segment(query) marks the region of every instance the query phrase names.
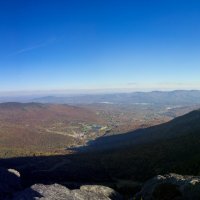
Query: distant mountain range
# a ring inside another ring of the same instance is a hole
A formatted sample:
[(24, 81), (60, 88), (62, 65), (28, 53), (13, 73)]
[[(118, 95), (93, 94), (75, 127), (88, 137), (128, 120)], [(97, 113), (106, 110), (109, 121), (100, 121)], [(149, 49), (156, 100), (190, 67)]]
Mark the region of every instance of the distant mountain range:
[(97, 103), (112, 104), (156, 104), (163, 105), (161, 104), (170, 105), (187, 105), (196, 104), (200, 103), (200, 91), (196, 90), (178, 90), (174, 91), (167, 91), (161, 92), (163, 91), (144, 92), (122, 93), (109, 94), (87, 95), (66, 96), (66, 97), (49, 96), (38, 98), (32, 99), (29, 101), (44, 103), (70, 104), (93, 104)]

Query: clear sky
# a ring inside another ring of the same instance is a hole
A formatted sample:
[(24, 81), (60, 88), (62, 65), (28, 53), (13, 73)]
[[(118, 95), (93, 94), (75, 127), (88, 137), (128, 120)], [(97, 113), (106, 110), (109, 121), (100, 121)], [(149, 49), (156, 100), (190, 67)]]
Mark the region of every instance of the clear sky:
[(135, 90), (156, 89), (200, 89), (200, 0), (194, 0), (5, 0), (0, 2), (0, 91), (16, 91), (82, 89), (98, 89), (127, 88)]

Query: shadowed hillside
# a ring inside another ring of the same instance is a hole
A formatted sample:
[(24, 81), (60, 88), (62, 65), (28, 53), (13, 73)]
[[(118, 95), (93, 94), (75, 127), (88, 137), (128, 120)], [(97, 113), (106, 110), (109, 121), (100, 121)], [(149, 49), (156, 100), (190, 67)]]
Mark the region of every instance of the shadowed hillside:
[[(108, 149), (119, 148), (119, 146), (127, 146), (138, 145), (147, 144), (151, 142), (156, 142), (160, 140), (164, 140), (171, 139), (179, 137), (184, 137), (184, 136), (194, 132), (197, 133), (200, 131), (200, 110), (196, 110), (180, 117), (178, 117), (171, 121), (160, 125), (153, 126), (149, 128), (143, 129), (139, 129), (133, 132), (130, 132), (125, 134), (121, 134), (113, 136), (102, 137), (88, 143), (88, 146), (83, 149), (83, 150), (87, 151), (88, 150), (92, 150), (96, 149), (97, 150)], [(80, 150), (82, 149), (81, 147)]]
[[(22, 174), (22, 178), (25, 185), (29, 185), (35, 183), (61, 183), (70, 187), (75, 187), (84, 183), (104, 183), (104, 185), (111, 185), (117, 188), (122, 181), (130, 181), (138, 184), (138, 182), (142, 182), (158, 174), (174, 173), (200, 175), (200, 121), (200, 111), (196, 110), (186, 115), (175, 119), (167, 123), (131, 133), (119, 136), (112, 136), (96, 141), (96, 144), (102, 145), (106, 144), (111, 146), (110, 147), (100, 151), (95, 151), (94, 144), (91, 145), (92, 151), (79, 152), (69, 155), (34, 157), (29, 157), (6, 159), (0, 159), (0, 165), (9, 168), (11, 167), (17, 169)], [(120, 137), (120, 146), (117, 145), (118, 142), (117, 137)], [(115, 143), (114, 148), (113, 147), (112, 143)]]

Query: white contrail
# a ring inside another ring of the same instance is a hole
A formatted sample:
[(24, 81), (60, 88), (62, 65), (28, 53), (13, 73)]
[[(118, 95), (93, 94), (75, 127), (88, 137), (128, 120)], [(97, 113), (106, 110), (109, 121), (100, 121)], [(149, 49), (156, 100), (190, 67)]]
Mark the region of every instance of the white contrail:
[(55, 42), (56, 39), (53, 39), (49, 40), (45, 42), (38, 44), (25, 48), (19, 50), (9, 55), (12, 56), (19, 55), (20, 54), (31, 51), (37, 49), (44, 47), (54, 42)]

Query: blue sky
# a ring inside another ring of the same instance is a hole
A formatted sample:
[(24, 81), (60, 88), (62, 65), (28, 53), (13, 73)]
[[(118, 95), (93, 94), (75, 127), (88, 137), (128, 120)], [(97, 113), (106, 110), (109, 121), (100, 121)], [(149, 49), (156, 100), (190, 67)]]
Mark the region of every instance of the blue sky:
[(159, 89), (200, 89), (200, 2), (195, 0), (92, 0), (7, 0), (0, 2), (0, 91), (9, 91), (60, 90), (101, 89), (105, 90), (112, 89), (148, 90)]

